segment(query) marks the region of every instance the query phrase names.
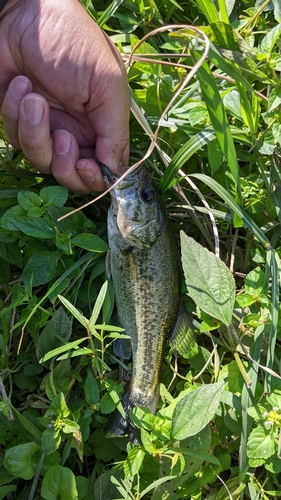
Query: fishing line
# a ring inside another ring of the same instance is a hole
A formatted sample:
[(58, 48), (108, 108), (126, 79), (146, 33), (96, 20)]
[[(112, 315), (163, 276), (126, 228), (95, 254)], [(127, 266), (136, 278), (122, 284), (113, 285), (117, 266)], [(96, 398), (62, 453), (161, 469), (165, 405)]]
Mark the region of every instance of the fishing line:
[[(198, 36), (204, 42), (205, 46), (203, 53), (201, 57), (187, 75), (162, 113), (159, 119), (156, 129), (151, 138), (151, 142), (149, 147), (143, 158), (127, 169), (121, 177), (117, 180), (115, 184), (111, 186), (101, 194), (80, 207), (56, 219), (60, 221), (96, 202), (106, 195), (108, 193), (140, 165), (150, 156), (155, 147), (157, 147), (157, 137), (163, 121), (174, 103), (182, 91), (194, 76), (207, 57), (210, 46), (210, 42), (207, 36), (201, 31), (195, 27), (183, 24), (176, 25), (169, 25), (157, 28), (146, 35), (135, 45), (130, 54), (127, 64), (129, 69), (134, 63), (134, 53), (148, 38), (162, 32), (167, 31), (172, 32), (175, 30), (187, 30), (192, 32)], [(139, 123), (140, 122), (131, 105), (131, 111)], [(155, 64), (163, 63), (160, 61), (154, 61)], [(183, 54), (182, 57), (187, 57), (187, 54)], [(98, 165), (100, 163), (96, 160), (95, 160)], [(191, 69), (187, 65), (186, 68)]]

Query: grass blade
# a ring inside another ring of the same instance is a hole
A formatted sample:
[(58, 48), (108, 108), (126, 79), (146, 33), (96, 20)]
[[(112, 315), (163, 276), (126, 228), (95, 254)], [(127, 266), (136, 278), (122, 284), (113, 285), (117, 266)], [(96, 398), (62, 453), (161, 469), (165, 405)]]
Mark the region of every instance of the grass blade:
[(192, 174), (191, 177), (195, 177), (205, 183), (217, 193), (243, 222), (246, 227), (254, 234), (259, 241), (267, 250), (270, 249), (270, 242), (265, 236), (263, 232), (257, 225), (241, 207), (229, 193), (228, 191), (217, 182), (215, 180), (204, 174)]
[[(235, 198), (238, 204), (242, 207), (240, 180), (238, 163), (233, 139), (227, 117), (216, 82), (206, 61), (205, 60), (197, 71), (197, 78), (199, 79), (204, 102), (205, 102), (209, 113), (220, 148), (225, 157), (234, 181), (234, 188), (236, 192)], [(191, 49), (191, 56), (195, 64), (199, 58), (199, 53)], [(240, 224), (236, 213), (235, 222), (235, 226), (238, 227), (242, 225)]]

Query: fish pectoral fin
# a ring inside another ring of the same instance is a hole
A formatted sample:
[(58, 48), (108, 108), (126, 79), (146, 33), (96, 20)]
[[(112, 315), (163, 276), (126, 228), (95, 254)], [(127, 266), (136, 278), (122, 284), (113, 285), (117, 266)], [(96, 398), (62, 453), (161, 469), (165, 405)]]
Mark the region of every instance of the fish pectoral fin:
[(122, 358), (127, 360), (131, 358), (132, 351), (131, 347), (131, 343), (130, 339), (118, 339), (118, 338), (114, 341), (113, 345), (113, 349), (114, 353), (117, 357)]
[(198, 352), (198, 346), (195, 337), (194, 329), (191, 318), (187, 313), (184, 308), (182, 304), (180, 304), (179, 310), (175, 321), (174, 326), (168, 339), (170, 345), (173, 350), (179, 355), (187, 359), (194, 357)]
[(111, 277), (111, 265), (110, 250), (109, 250), (106, 255), (105, 262), (105, 266), (107, 278), (110, 279)]

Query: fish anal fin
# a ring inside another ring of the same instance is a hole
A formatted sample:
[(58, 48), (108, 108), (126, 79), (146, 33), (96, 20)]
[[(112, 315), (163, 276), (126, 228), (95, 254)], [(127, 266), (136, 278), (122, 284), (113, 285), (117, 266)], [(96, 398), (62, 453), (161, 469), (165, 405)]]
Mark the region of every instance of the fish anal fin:
[(131, 442), (136, 445), (140, 443), (140, 438), (138, 429), (134, 426), (129, 417), (129, 413), (131, 409), (135, 407), (135, 403), (133, 399), (129, 390), (124, 394), (122, 401), (122, 405), (124, 410), (125, 416), (122, 415), (118, 409), (115, 410), (106, 425), (105, 430), (109, 437), (113, 436), (120, 437), (127, 434)]
[(132, 351), (131, 347), (131, 343), (130, 339), (118, 339), (118, 338), (114, 341), (113, 346), (113, 350), (115, 355), (120, 358), (125, 359), (127, 360), (131, 358)]
[(194, 329), (191, 318), (185, 310), (182, 304), (181, 304), (175, 321), (174, 326), (168, 339), (170, 345), (173, 350), (178, 354), (183, 357), (187, 359), (194, 357), (198, 352), (198, 346), (195, 337)]

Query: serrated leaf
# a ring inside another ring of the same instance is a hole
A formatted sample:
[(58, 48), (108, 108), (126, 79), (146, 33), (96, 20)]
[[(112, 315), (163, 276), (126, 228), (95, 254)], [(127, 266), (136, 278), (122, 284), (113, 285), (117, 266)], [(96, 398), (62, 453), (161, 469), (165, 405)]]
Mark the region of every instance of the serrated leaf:
[(64, 419), (63, 422), (63, 432), (66, 434), (68, 434), (72, 433), (77, 432), (80, 430), (80, 426), (75, 422), (71, 420), (67, 419)]
[(263, 426), (259, 425), (259, 426), (253, 429), (249, 437), (247, 445), (247, 457), (254, 459), (261, 459), (265, 460), (271, 456), (275, 453), (275, 444), (273, 436), (269, 434), (271, 433)]
[(57, 276), (57, 265), (58, 261), (61, 256), (61, 252), (57, 251), (45, 251), (33, 254), (27, 263), (23, 271), (21, 278), (23, 282), (27, 285), (32, 277), (32, 285), (36, 286), (48, 283)]
[(39, 361), (42, 358), (49, 352), (57, 348), (58, 347), (62, 346), (63, 341), (68, 341), (71, 335), (71, 324), (70, 320), (62, 307), (59, 307), (55, 312), (54, 316), (47, 323), (40, 335), (38, 340), (36, 344), (36, 354)]
[(189, 294), (201, 310), (225, 324), (229, 325), (231, 321), (235, 299), (235, 283), (232, 275), (224, 263), (212, 253), (181, 231), (181, 239), (182, 261), (186, 284)]
[(43, 499), (48, 500), (56, 500), (60, 497), (60, 500), (78, 500), (78, 494), (76, 486), (75, 477), (73, 473), (69, 468), (58, 465), (50, 468), (46, 473), (42, 483), (41, 495)]
[(21, 218), (15, 218), (12, 222), (14, 226), (25, 234), (31, 236), (35, 238), (46, 239), (52, 239), (55, 234), (54, 228), (50, 226), (44, 219), (32, 217), (25, 216)]
[(70, 411), (67, 406), (64, 395), (61, 391), (60, 393), (56, 395), (52, 401), (49, 409), (51, 414), (52, 413), (53, 413), (61, 418), (65, 418), (69, 415)]
[(48, 372), (44, 379), (42, 386), (44, 385), (46, 391), (47, 397), (51, 400), (56, 397), (58, 392), (62, 393), (66, 393), (69, 389), (71, 382), (72, 378), (70, 360), (66, 359), (59, 362), (52, 371)]
[(85, 398), (87, 403), (89, 404), (93, 404), (95, 403), (99, 400), (100, 394), (99, 388), (98, 384), (91, 371), (88, 371), (85, 383), (84, 384)]
[(109, 249), (108, 245), (98, 236), (93, 234), (85, 233), (83, 233), (76, 236), (71, 239), (71, 244), (90, 251), (100, 253), (107, 252)]
[(34, 442), (29, 442), (12, 447), (7, 450), (5, 454), (4, 461), (4, 466), (9, 472), (15, 476), (26, 480), (30, 480), (34, 476), (36, 467), (33, 463), (32, 459), (33, 455), (41, 448)]
[(203, 429), (213, 418), (220, 403), (221, 396), (224, 390), (225, 382), (221, 381), (213, 384), (204, 385), (196, 389), (188, 394), (177, 403), (173, 413), (171, 435), (173, 439), (180, 440), (195, 435)]
[(61, 186), (48, 186), (50, 187), (45, 187), (40, 190), (40, 196), (45, 206), (48, 207), (52, 206), (61, 207), (65, 204), (66, 201), (68, 196), (68, 192), (66, 188)]
[(124, 469), (125, 477), (126, 479), (130, 479), (134, 477), (140, 470), (145, 456), (145, 451), (138, 447), (135, 447), (130, 450), (124, 463)]
[(18, 202), (21, 207), (27, 211), (34, 207), (38, 208), (41, 204), (41, 198), (35, 193), (31, 191), (20, 191), (18, 194)]

